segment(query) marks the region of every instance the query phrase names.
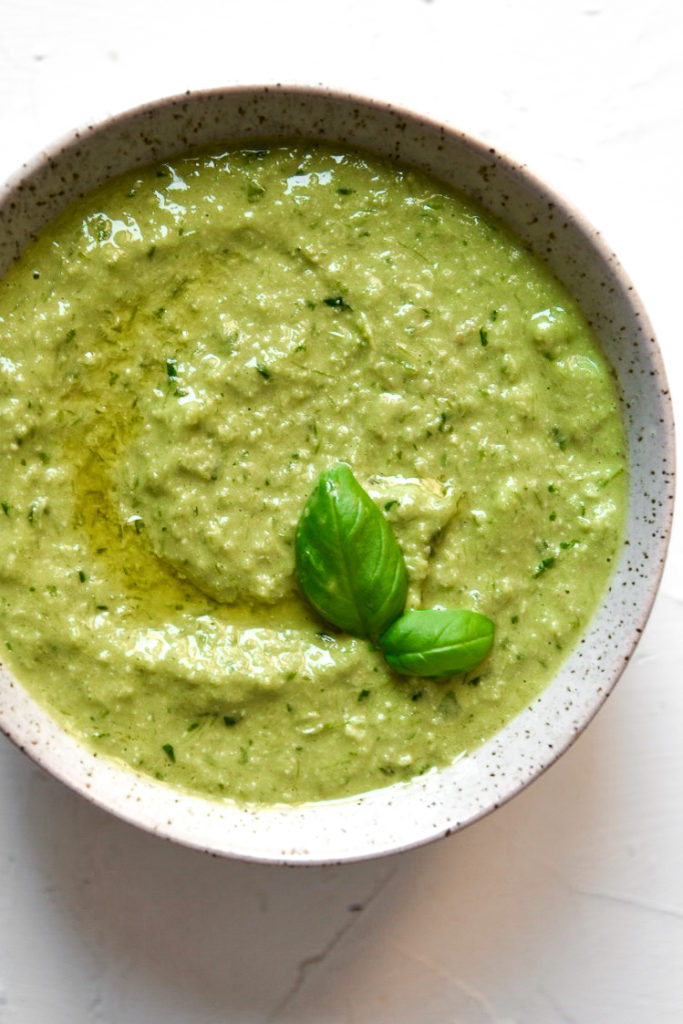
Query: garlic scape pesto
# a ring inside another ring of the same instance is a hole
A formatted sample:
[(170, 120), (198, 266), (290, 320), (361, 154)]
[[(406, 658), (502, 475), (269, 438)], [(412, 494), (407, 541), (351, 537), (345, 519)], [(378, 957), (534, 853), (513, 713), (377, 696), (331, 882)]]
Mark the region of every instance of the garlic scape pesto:
[[(538, 259), (484, 211), (423, 174), (375, 157), (303, 142), (269, 148), (193, 155), (115, 179), (71, 207), (24, 254), (0, 284), (0, 641), (2, 656), (27, 688), (69, 731), (97, 750), (184, 790), (260, 803), (323, 800), (366, 791), (442, 767), (491, 736), (544, 689), (585, 626), (607, 584), (620, 542), (625, 507), (626, 451), (612, 374), (576, 304)], [(389, 521), (401, 547), (408, 572), (407, 608), (467, 608), (493, 619), (497, 634), (491, 655), (471, 673), (440, 680), (397, 675), (371, 643), (334, 630), (317, 617), (296, 586), (294, 551), (296, 524), (317, 477), (338, 462), (346, 463)]]

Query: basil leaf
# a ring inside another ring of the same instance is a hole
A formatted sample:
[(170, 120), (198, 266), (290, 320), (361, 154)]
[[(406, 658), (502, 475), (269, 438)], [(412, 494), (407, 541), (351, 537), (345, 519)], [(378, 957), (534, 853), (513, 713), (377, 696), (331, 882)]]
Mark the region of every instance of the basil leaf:
[(441, 676), (464, 672), (472, 668), (488, 654), (493, 643), (494, 623), (484, 615), (466, 610), (435, 610), (410, 610), (403, 615), (384, 632), (379, 641), (389, 665), (399, 673), (418, 676)]
[(337, 627), (355, 635), (376, 637), (401, 614), (405, 603), (407, 588), (407, 575), (403, 556), (393, 531), (378, 508), (356, 480), (348, 466), (340, 464), (321, 475), (302, 513), (296, 533), (296, 564), (300, 585), (309, 601), (322, 616)]

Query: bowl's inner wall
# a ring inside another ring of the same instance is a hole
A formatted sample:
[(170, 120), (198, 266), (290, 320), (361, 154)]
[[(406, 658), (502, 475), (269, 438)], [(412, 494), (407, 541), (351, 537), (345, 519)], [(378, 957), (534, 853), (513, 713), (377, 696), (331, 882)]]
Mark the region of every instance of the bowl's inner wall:
[(0, 193), (0, 275), (24, 248), (66, 205), (110, 176), (199, 147), (297, 136), (318, 138), (378, 152), (426, 170), (485, 205), (544, 257), (592, 322), (619, 379), (631, 456), (631, 483), (627, 543), (610, 590), (589, 631), (548, 690), (532, 707), (466, 760), (434, 776), (335, 805), (246, 811), (185, 797), (100, 761), (63, 734), (0, 665), (0, 724), (17, 743), (33, 746), (32, 756), (79, 791), (131, 821), (191, 845), (257, 859), (318, 862), (370, 856), (426, 841), (475, 819), (514, 794), (555, 760), (596, 712), (618, 678), (647, 619), (661, 573), (672, 513), (673, 426), (664, 370), (647, 319), (627, 279), (594, 230), (577, 213), (522, 168), (463, 135), (386, 106), (316, 90), (261, 87), (190, 94), (138, 109), (73, 137), (27, 166)]

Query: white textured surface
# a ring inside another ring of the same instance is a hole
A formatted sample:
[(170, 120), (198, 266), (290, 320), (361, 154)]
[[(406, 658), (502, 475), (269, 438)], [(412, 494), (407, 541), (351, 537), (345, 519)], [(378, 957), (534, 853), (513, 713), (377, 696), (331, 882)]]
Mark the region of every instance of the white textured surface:
[[(678, 530), (651, 623), (620, 685), (591, 728), (556, 766), (517, 799), (471, 829), (433, 846), (390, 859), (334, 868), (286, 869), (213, 860), (145, 836), (96, 810), (44, 775), (2, 739), (0, 747), (0, 1024), (149, 1024), (295, 1024), (670, 1024), (683, 1021), (683, 686), (683, 541)], [(681, 129), (683, 122), (683, 16), (679, 2), (492, 0), (477, 6), (449, 0), (348, 0), (344, 6), (321, 0), (181, 3), (131, 0), (0, 0), (0, 179), (51, 139), (81, 123), (165, 93), (215, 85), (278, 80), (330, 85), (387, 99), (449, 121), (524, 160), (575, 202), (608, 238), (637, 284), (659, 336), (679, 413), (683, 421), (683, 347), (680, 343)]]

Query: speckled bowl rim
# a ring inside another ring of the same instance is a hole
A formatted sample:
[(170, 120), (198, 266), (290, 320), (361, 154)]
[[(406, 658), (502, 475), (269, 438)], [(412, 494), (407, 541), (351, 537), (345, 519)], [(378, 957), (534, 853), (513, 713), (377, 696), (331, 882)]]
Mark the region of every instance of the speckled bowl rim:
[[(387, 103), (317, 87), (260, 84), (192, 92), (147, 103), (65, 136), (26, 164), (0, 190), (0, 274), (40, 224), (45, 225), (69, 200), (97, 183), (84, 172), (76, 182), (70, 162), (105, 150), (134, 126), (146, 155), (136, 166), (209, 141), (210, 117), (229, 111), (247, 130), (214, 132), (211, 140), (221, 144), (253, 138), (308, 136), (361, 146), (424, 168), (425, 146), (431, 147), (428, 170), (447, 181), (457, 153), (457, 186), (491, 209), (547, 259), (563, 281), (577, 281), (589, 297), (577, 296), (575, 284), (569, 284), (601, 337), (619, 377), (633, 460), (627, 544), (604, 601), (584, 636), (547, 690), (490, 741), (449, 767), (414, 780), (344, 800), (293, 807), (242, 807), (183, 794), (90, 750), (65, 733), (4, 666), (0, 665), (0, 728), (40, 766), (98, 806), (147, 831), (203, 851), (255, 861), (291, 864), (339, 863), (398, 852), (445, 836), (474, 822), (517, 794), (555, 762), (598, 712), (628, 663), (650, 614), (662, 574), (673, 514), (674, 431), (672, 407), (662, 359), (646, 313), (629, 279), (598, 232), (570, 203), (509, 157), (455, 129)], [(154, 132), (163, 121), (179, 125), (175, 145), (164, 145)], [(134, 164), (116, 166), (116, 152), (108, 164), (100, 161), (101, 180)], [(329, 128), (324, 115), (351, 118), (344, 131)], [(16, 223), (36, 225), (16, 238), (3, 232)], [(196, 135), (182, 134), (194, 113), (201, 123)], [(581, 262), (601, 271), (594, 282)], [(567, 250), (561, 260), (557, 255), (557, 237)], [(609, 306), (612, 325), (601, 309)]]

